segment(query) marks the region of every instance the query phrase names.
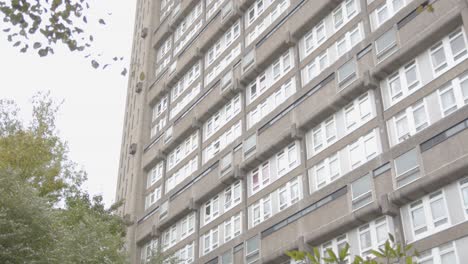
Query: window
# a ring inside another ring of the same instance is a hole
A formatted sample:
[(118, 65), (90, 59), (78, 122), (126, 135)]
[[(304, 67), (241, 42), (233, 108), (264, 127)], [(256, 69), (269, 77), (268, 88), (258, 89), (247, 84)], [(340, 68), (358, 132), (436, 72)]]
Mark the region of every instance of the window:
[(341, 66), (338, 70), (338, 81), (339, 85), (342, 85), (350, 80), (355, 78), (356, 76), (356, 65), (354, 60), (350, 60)]
[(240, 181), (238, 181), (227, 187), (224, 191), (224, 212), (225, 212), (232, 208), (236, 205), (240, 203), (242, 198), (241, 196), (242, 190)]
[(151, 193), (146, 196), (145, 201), (145, 209), (149, 208), (151, 206), (158, 201), (161, 197), (161, 189), (160, 187), (156, 187)]
[(258, 106), (248, 113), (247, 117), (247, 130), (253, 126), (273, 111), (289, 98), (296, 92), (295, 77), (292, 78), (285, 82), (280, 88), (267, 98), (263, 101), (258, 104)]
[(241, 120), (240, 120), (227, 130), (214, 141), (205, 148), (203, 152), (204, 156), (203, 157), (203, 162), (204, 164), (211, 160), (217, 154), (228, 146), (238, 138), (241, 136), (242, 130), (241, 126), (242, 122)]
[(260, 252), (259, 248), (260, 240), (259, 236), (255, 236), (246, 241), (246, 247), (245, 245), (246, 250), (245, 253), (246, 263), (248, 264), (259, 263), (260, 256)]
[(180, 264), (190, 264), (194, 262), (194, 242), (193, 242), (178, 250), (174, 255), (178, 260)]
[(200, 75), (200, 61), (197, 61), (181, 78), (171, 89), (171, 102), (173, 102), (179, 98), (179, 96), (181, 96), (183, 92), (189, 88)]
[(376, 133), (374, 129), (372, 132), (360, 138), (354, 142), (348, 145), (349, 157), (351, 169), (354, 169), (363, 164), (374, 157), (378, 154), (380, 150), (378, 145), (379, 145), (378, 141), (376, 137)]
[[(375, 116), (375, 112), (373, 100), (374, 100), (373, 93), (370, 91), (360, 96), (342, 109), (339, 110), (334, 114), (323, 122), (314, 127), (306, 133), (308, 159), (309, 158), (332, 145), (334, 143), (340, 138), (347, 135), (370, 120)], [(337, 126), (344, 126), (348, 129), (338, 138), (337, 130)], [(344, 116), (344, 124), (342, 123), (343, 118), (340, 116)], [(340, 123), (337, 125), (337, 117)]]
[(341, 171), (339, 157), (337, 153), (331, 156), (320, 162), (311, 169), (311, 174), (314, 175), (315, 191), (327, 185), (337, 179), (341, 176)]
[(260, 199), (249, 207), (249, 217), (250, 215), (249, 229), (256, 226), (272, 216), (273, 215), (285, 209), (298, 202), (302, 197), (302, 179), (300, 175), (292, 180), (283, 185), (276, 190)]
[(219, 58), (224, 51), (228, 49), (231, 44), (240, 36), (240, 22), (239, 20), (233, 24), (217, 41), (211, 46), (207, 52), (207, 54), (205, 60), (205, 69), (207, 69), (215, 60)]
[(239, 43), (227, 49), (227, 54), (223, 57), (219, 59), (218, 63), (214, 65), (210, 71), (205, 74), (205, 87), (207, 87), (236, 59), (241, 53), (241, 43)]
[(395, 104), (403, 99), (417, 90), (422, 87), (420, 79), (418, 65), (415, 59), (398, 70), (394, 73), (387, 79), (387, 83), (391, 105)]
[(160, 179), (162, 178), (163, 168), (163, 162), (160, 162), (152, 168), (148, 174), (147, 185), (147, 187), (150, 187)]
[(397, 114), (391, 119), (389, 123), (393, 131), (395, 136), (395, 140), (390, 139), (393, 146), (393, 140), (397, 144), (403, 142), (411, 136), (421, 131), (426, 128), (430, 125), (426, 108), (426, 102), (424, 98), (401, 112)]
[(241, 234), (242, 227), (241, 224), (241, 213), (239, 213), (228, 220), (224, 222), (224, 243), (225, 243)]
[(252, 226), (255, 226), (259, 224), (270, 217), (271, 217), (272, 213), (271, 195), (270, 194), (265, 197), (261, 199), (257, 202), (251, 206), (252, 220)]
[(462, 199), (462, 203), (465, 214), (465, 215), (468, 219), (468, 178), (464, 178), (459, 182), (460, 186), (461, 195)]
[(395, 158), (394, 162), (395, 166), (396, 182), (397, 187), (401, 187), (419, 178), (420, 177), (419, 172), (419, 165), (417, 153), (417, 149), (413, 149)]
[(385, 58), (389, 56), (396, 48), (397, 47), (396, 38), (396, 33), (394, 29), (393, 28), (383, 34), (375, 41), (376, 53), (376, 54), (380, 61), (384, 59), (383, 57), (385, 56)]
[(203, 253), (204, 255), (215, 249), (219, 246), (219, 227), (216, 227), (216, 228), (209, 230), (203, 237)]
[(430, 51), (431, 55), (432, 65), (434, 69), (435, 72), (438, 72), (442, 70), (449, 65), (447, 65), (447, 60), (445, 55), (442, 43), (441, 42), (432, 47)]
[(455, 247), (453, 242), (449, 242), (440, 246), (420, 253), (418, 257), (418, 263), (423, 264), (458, 264), (459, 262)]
[(186, 179), (190, 178), (193, 174), (194, 172), (198, 170), (198, 156), (196, 156), (191, 160), (187, 161), (180, 169), (175, 172), (169, 177), (167, 178), (166, 183), (165, 193), (168, 193), (178, 185), (184, 181)]
[(191, 153), (198, 147), (198, 132), (196, 132), (189, 136), (180, 144), (172, 151), (169, 153), (168, 157), (168, 161), (167, 165), (166, 172), (170, 171), (173, 168)]
[(456, 101), (453, 87), (450, 85), (448, 86), (443, 88), (439, 90), (438, 89), (440, 101), (443, 115), (446, 116), (452, 113), (457, 109), (457, 105)]
[(299, 184), (297, 178), (295, 181), (289, 182), (284, 186), (279, 188), (278, 190), (279, 202), (279, 211), (281, 211), (285, 209), (291, 205), (295, 203), (300, 199), (299, 194)]
[(460, 28), (458, 28), (440, 41), (431, 47), (429, 51), (430, 57), (432, 63), (432, 67), (435, 75), (438, 76), (460, 62), (464, 60), (467, 56), (466, 39), (464, 31)]
[[(328, 258), (329, 257), (328, 250), (329, 249), (333, 251), (334, 252), (340, 252), (348, 243), (348, 239), (347, 234), (344, 234), (321, 245), (317, 247), (321, 252), (321, 256), (324, 258)], [(345, 263), (349, 263), (349, 259), (345, 259)]]
[[(259, 21), (255, 27), (248, 33), (246, 37), (245, 44), (247, 46), (254, 42), (254, 40), (258, 38), (262, 32), (263, 32), (280, 17), (280, 15), (284, 13), (290, 5), (290, 1), (288, 0), (281, 0), (280, 2), (279, 0), (277, 5), (271, 9), (271, 12), (265, 15), (262, 15), (261, 21)], [(270, 4), (275, 1), (269, 1), (268, 5), (269, 4)]]
[(269, 184), (270, 182), (270, 165), (269, 161), (262, 164), (259, 168), (252, 171), (251, 176), (251, 193), (253, 194), (257, 192), (265, 186)]
[(254, 102), (257, 98), (271, 87), (292, 68), (293, 63), (294, 65), (292, 50), (289, 50), (284, 53), (275, 61), (262, 73), (253, 81), (248, 85), (247, 94), (247, 104)]
[(351, 184), (352, 202), (352, 206), (353, 210), (356, 210), (372, 202), (372, 178), (370, 174), (367, 175), (357, 180), (352, 183)]
[(194, 232), (195, 218), (195, 214), (191, 213), (178, 221), (174, 224), (162, 232), (162, 242), (161, 240), (162, 246), (162, 250), (164, 251), (175, 245)]
[(158, 247), (158, 240), (156, 239), (152, 239), (144, 245), (141, 248), (140, 258), (142, 263), (147, 263), (150, 259)]
[(444, 194), (442, 190), (440, 190), (426, 196), (419, 200), (414, 202), (409, 205), (409, 212), (411, 220), (411, 226), (415, 239), (418, 239), (429, 235), (435, 233), (448, 226), (449, 222), (448, 215)]
[(370, 257), (372, 258), (371, 250), (377, 250), (384, 245), (388, 238), (388, 233), (390, 232), (389, 223), (387, 222), (391, 219), (387, 217), (383, 217), (376, 220), (370, 222), (358, 228), (359, 236), (360, 256), (364, 258)]
[(378, 29), (380, 26), (391, 18), (404, 7), (409, 4), (412, 0), (387, 0), (387, 1), (375, 9), (375, 11), (370, 15), (375, 17), (376, 23), (375, 27), (372, 29), (374, 30)]
[(232, 99), (217, 112), (208, 119), (203, 126), (204, 128), (204, 142), (211, 137), (211, 136), (222, 128), (240, 112), (241, 108), (241, 98), (239, 94)]
[(219, 196), (217, 195), (211, 199), (207, 202), (205, 203), (204, 208), (204, 224), (206, 224), (210, 222), (214, 219), (219, 215)]
[(154, 105), (152, 109), (152, 121), (154, 121), (167, 109), (168, 99), (168, 98), (169, 97), (165, 96)]
[(220, 260), (221, 264), (233, 264), (233, 254), (231, 250), (228, 251), (222, 254), (222, 257), (221, 255)]
[(276, 155), (277, 165), (277, 172), (279, 177), (285, 174), (291, 170), (291, 169), (297, 165), (298, 157), (296, 147), (296, 143), (293, 143), (287, 147), (287, 151), (282, 151)]

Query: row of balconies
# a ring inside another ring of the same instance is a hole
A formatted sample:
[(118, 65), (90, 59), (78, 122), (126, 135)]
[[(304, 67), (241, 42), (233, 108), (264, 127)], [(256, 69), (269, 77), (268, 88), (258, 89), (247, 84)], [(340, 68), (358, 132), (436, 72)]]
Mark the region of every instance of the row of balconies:
[[(413, 18), (413, 23), (407, 23), (399, 29), (398, 34), (402, 31), (407, 42), (399, 41), (397, 51), (381, 63), (374, 66), (375, 56), (369, 47), (381, 31), (366, 37), (361, 44), (356, 47), (323, 72), (301, 90), (285, 102), (286, 106), (273, 112), (270, 119), (260, 122), (257, 133), (245, 135), (244, 139), (255, 142), (255, 154), (247, 153), (248, 158), (241, 164), (242, 169), (249, 168), (258, 165), (271, 155), (295, 140), (302, 137), (305, 131), (319, 123), (339, 109), (343, 107), (357, 96), (370, 89), (378, 88), (378, 82), (415, 56), (432, 45), (446, 34), (461, 24), (461, 12), (452, 6), (449, 11), (447, 5), (443, 5), (440, 0), (434, 4), (434, 13), (423, 13)], [(350, 60), (354, 60), (356, 64), (355, 77), (343, 84), (338, 79), (339, 68)], [(251, 74), (251, 68), (242, 75), (241, 81)], [(429, 28), (427, 20), (435, 21)], [(409, 32), (421, 32), (410, 37)], [(282, 39), (288, 40), (292, 36), (288, 34)], [(278, 43), (282, 41), (276, 40), (271, 43)], [(257, 60), (257, 51), (253, 60)], [(385, 27), (380, 29), (385, 33)]]
[[(387, 166), (387, 160), (396, 158), (398, 151), (414, 147), (414, 145), (404, 145), (383, 154), (370, 162), (311, 195), (296, 205), (295, 214), (284, 214), (283, 220), (275, 220), (276, 224), (269, 223), (264, 225), (269, 228), (262, 230), (262, 263), (283, 263), (285, 251), (308, 246), (316, 246), (329, 240), (351, 229), (383, 215), (398, 216), (399, 207), (416, 200), (423, 196), (465, 176), (468, 168), (468, 149), (465, 145), (468, 134), (468, 129), (421, 153), (421, 178), (412, 183), (395, 190), (393, 180), (392, 166)], [(352, 210), (350, 193), (345, 186), (370, 171), (373, 175), (373, 202), (358, 210)], [(434, 136), (434, 132), (443, 128), (447, 130), (447, 125), (457, 120), (466, 118), (467, 108), (464, 113), (457, 116), (440, 124), (435, 124), (436, 128), (423, 135), (417, 135), (418, 141), (417, 148), (429, 135)], [(415, 242), (418, 245), (424, 246), (424, 250), (438, 245), (436, 241), (427, 239)], [(460, 231), (467, 225), (453, 228)], [(386, 167), (384, 171), (380, 170), (381, 166)], [(457, 234), (452, 232), (455, 240)], [(400, 232), (398, 239), (402, 239)]]
[[(441, 36), (461, 23), (461, 10), (452, 6), (444, 5), (439, 1), (434, 3), (434, 13), (422, 13), (413, 17), (414, 23), (406, 23), (398, 28), (399, 48), (392, 56), (378, 65), (374, 70), (370, 70), (374, 63), (373, 53), (369, 51), (368, 46), (373, 39), (368, 36), (359, 49), (365, 50), (357, 61), (356, 79), (345, 88), (341, 90), (333, 72), (342, 64), (343, 58), (327, 71), (323, 73), (305, 89), (289, 100), (287, 104), (293, 106), (290, 110), (275, 114), (274, 118), (264, 123), (255, 136), (256, 146), (255, 154), (244, 161), (242, 151), (236, 151), (236, 164), (242, 163), (241, 168), (245, 169), (261, 162), (271, 155), (274, 151), (301, 137), (304, 131), (341, 107), (364, 91), (378, 86), (376, 80), (382, 79), (398, 67), (440, 38), (433, 36)], [(391, 192), (387, 198), (383, 186), (392, 186), (390, 171), (385, 172), (386, 177), (375, 177), (374, 203), (356, 212), (350, 212), (349, 200), (342, 190), (339, 196), (324, 207), (317, 207), (314, 212), (287, 223), (287, 228), (281, 228), (262, 238), (262, 253), (264, 262), (278, 259), (278, 253), (288, 249), (297, 248), (299, 244), (296, 235), (306, 231), (303, 241), (314, 245), (331, 237), (342, 231), (342, 226), (357, 226), (368, 218), (383, 214), (395, 214), (395, 206), (411, 201), (449, 181), (462, 177), (462, 172), (468, 162), (463, 151), (447, 151), (451, 149), (459, 149), (468, 132), (464, 132), (431, 149), (422, 153), (426, 176), (419, 181), (423, 183), (424, 188), (415, 183)], [(180, 194), (171, 196), (173, 208), (169, 208), (170, 215), (166, 216), (167, 221), (173, 220), (178, 216), (196, 208), (197, 200), (202, 201), (221, 187), (204, 185), (217, 181), (222, 165), (214, 163), (218, 168), (207, 172), (196, 184), (185, 186)], [(332, 191), (336, 191), (336, 187), (328, 186), (282, 214), (284, 216), (307, 206)], [(268, 56), (262, 57), (261, 53), (270, 49), (265, 48), (254, 51), (253, 55), (256, 73), (267, 64)], [(447, 122), (454, 122), (462, 116), (458, 112), (441, 126), (422, 133), (414, 138), (427, 139), (437, 131), (445, 127)], [(382, 164), (385, 158), (378, 158), (352, 174), (358, 177)], [(283, 43), (272, 49), (277, 51), (289, 47), (292, 34), (290, 30), (283, 38)], [(320, 228), (311, 232), (309, 223), (315, 223), (320, 226), (330, 223), (326, 228)], [(242, 76), (243, 80), (255, 75), (250, 67)], [(140, 234), (148, 233), (148, 221), (143, 221)], [(280, 33), (275, 32), (263, 43), (279, 43), (271, 40)], [(183, 201), (190, 200), (192, 205), (187, 206), (187, 202), (178, 202), (185, 205), (177, 208), (178, 200)], [(335, 213), (324, 218), (324, 210)], [(372, 35), (374, 36), (385, 30), (381, 28)], [(386, 153), (381, 156), (388, 158), (394, 155)], [(203, 186), (202, 190), (197, 190), (194, 186)], [(198, 120), (185, 117), (180, 120)], [(155, 155), (145, 153), (148, 158)], [(161, 148), (152, 146), (153, 151)], [(405, 18), (395, 25), (401, 25)], [(290, 238), (286, 234), (295, 234)], [(204, 102), (211, 102), (208, 97)], [(193, 115), (191, 110), (186, 115)], [(200, 196), (193, 195), (199, 191)], [(397, 153), (393, 148), (391, 153)], [(312, 117), (309, 113), (316, 113)], [(350, 182), (351, 176), (346, 178)], [(184, 131), (182, 128), (175, 131)], [(333, 222), (336, 218), (341, 220)], [(451, 147), (445, 146), (452, 143)], [(404, 45), (402, 39), (406, 41)]]
[[(390, 150), (355, 170), (310, 195), (306, 195), (303, 200), (240, 236), (232, 243), (222, 248), (228, 248), (255, 235), (261, 230), (261, 247), (262, 263), (283, 263), (285, 251), (299, 248), (303, 249), (323, 243), (349, 230), (383, 215), (397, 216), (400, 207), (465, 176), (468, 168), (468, 130), (467, 109), (463, 109), (442, 122), (435, 124), (433, 129), (421, 132), (410, 144), (402, 144)], [(242, 159), (241, 151), (232, 151), (228, 156), (233, 159), (221, 160), (196, 178), (191, 180), (171, 196), (167, 214), (162, 220), (158, 219), (160, 212), (156, 212), (138, 225), (137, 241), (144, 241), (147, 236), (158, 235), (180, 216), (199, 209), (201, 205), (206, 199), (241, 177), (240, 171), (230, 166)], [(415, 141), (417, 147), (445, 132), (449, 137), (421, 152), (421, 178), (414, 182), (398, 189), (394, 189), (392, 167), (388, 162), (414, 146)], [(368, 173), (373, 174), (372, 202), (357, 210), (353, 210), (349, 184)], [(437, 241), (423, 239), (415, 243), (425, 249), (436, 246)], [(466, 225), (453, 227), (448, 231), (450, 236), (457, 237)], [(465, 130), (457, 129), (458, 133), (449, 132), (459, 126), (461, 120)], [(200, 234), (210, 229), (212, 224), (200, 228)], [(200, 258), (205, 261), (223, 250)], [(194, 239), (198, 242), (194, 234), (183, 240), (190, 241)], [(400, 232), (396, 239), (402, 239)], [(158, 222), (158, 226), (153, 225)]]

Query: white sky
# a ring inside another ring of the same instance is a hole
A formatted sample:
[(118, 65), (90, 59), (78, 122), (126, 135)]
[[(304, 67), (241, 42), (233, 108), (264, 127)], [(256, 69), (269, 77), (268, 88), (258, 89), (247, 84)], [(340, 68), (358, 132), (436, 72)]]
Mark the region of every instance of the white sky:
[[(21, 116), (27, 122), (31, 114), (30, 98), (37, 91), (43, 91), (50, 90), (53, 97), (64, 101), (59, 114), (57, 124), (61, 137), (68, 141), (71, 159), (83, 167), (88, 173), (88, 181), (85, 186), (91, 194), (102, 194), (107, 205), (111, 204), (115, 199), (115, 189), (117, 176), (127, 85), (127, 77), (119, 75), (123, 66), (127, 67), (130, 59), (136, 0), (114, 1), (108, 0), (90, 1), (93, 9), (93, 13), (98, 14), (106, 20), (107, 26), (91, 26), (95, 40), (95, 49), (102, 52), (104, 57), (125, 56), (124, 64), (117, 64), (109, 70), (96, 70), (91, 67), (89, 61), (83, 58), (83, 54), (72, 54), (66, 51), (56, 51), (55, 55), (43, 58), (33, 54), (21, 54), (7, 42), (5, 33), (0, 32), (0, 98), (14, 99), (21, 109)], [(107, 17), (108, 12), (113, 14)]]

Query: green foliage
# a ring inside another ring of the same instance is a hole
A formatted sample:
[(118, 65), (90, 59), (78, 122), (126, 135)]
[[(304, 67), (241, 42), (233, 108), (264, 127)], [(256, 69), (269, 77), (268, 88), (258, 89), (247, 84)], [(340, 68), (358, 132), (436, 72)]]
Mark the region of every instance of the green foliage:
[[(415, 257), (418, 257), (418, 252), (413, 250), (411, 245), (405, 246), (399, 243), (395, 243), (393, 235), (389, 234), (389, 238), (382, 247), (377, 250), (371, 250), (372, 258), (363, 259), (360, 255), (350, 259), (352, 264), (387, 264), (400, 263), (404, 260), (406, 264), (416, 264)], [(335, 253), (332, 249), (326, 249), (326, 256), (321, 256), (318, 248), (314, 247), (311, 252), (295, 250), (286, 252), (287, 256), (296, 261), (303, 261), (304, 263), (315, 264), (320, 264), (324, 263), (329, 264), (340, 264), (349, 263), (345, 261), (350, 257), (349, 251), (350, 247), (347, 243), (340, 251)]]
[[(32, 51), (41, 57), (44, 57), (54, 53), (56, 46), (63, 46), (71, 52), (81, 52), (88, 51), (92, 46), (94, 40), (94, 36), (90, 34), (86, 28), (87, 24), (94, 21), (101, 25), (106, 25), (104, 18), (89, 19), (90, 9), (90, 0), (37, 0), (33, 1), (23, 0), (0, 0), (0, 18), (3, 19), (3, 26), (2, 30), (6, 35), (7, 41), (11, 43), (13, 47), (18, 48), (21, 53)], [(102, 55), (99, 54), (90, 59), (92, 68), (100, 68), (100, 63), (96, 60)], [(101, 68), (104, 69), (110, 64), (106, 64)], [(85, 58), (89, 58), (91, 54), (85, 56)]]
[(173, 255), (169, 255), (165, 254), (158, 248), (157, 247), (151, 254), (151, 256), (148, 261), (147, 264), (176, 264), (180, 262), (180, 261), (177, 257)]
[(0, 170), (0, 228), (1, 232), (0, 239), (0, 263), (48, 263), (49, 258), (48, 253), (57, 243), (57, 234), (52, 231), (55, 229), (56, 220), (54, 210), (48, 205), (48, 201), (38, 195), (37, 191), (17, 175), (10, 171)]
[(81, 190), (81, 185), (86, 176), (83, 171), (76, 169), (76, 165), (68, 159), (66, 143), (56, 133), (55, 118), (59, 105), (54, 103), (48, 94), (39, 94), (33, 98), (33, 117), (29, 126), (24, 126), (18, 117), (18, 109), (12, 101), (0, 100), (0, 243), (0, 263), (43, 263), (58, 264), (87, 263), (91, 264), (112, 263), (127, 263), (127, 257), (124, 248), (125, 226), (123, 220), (114, 214), (115, 206), (106, 209), (100, 196), (91, 197)]
[(0, 100), (0, 141), (0, 169), (14, 171), (24, 180), (30, 182), (35, 189), (37, 189), (39, 196), (47, 198), (50, 202), (55, 203), (78, 190), (85, 179), (86, 175), (84, 171), (77, 169), (76, 164), (69, 160), (67, 156), (68, 150), (67, 145), (59, 136), (56, 130), (55, 119), (59, 106), (50, 97), (48, 93), (43, 94), (39, 93), (32, 99), (33, 111), (32, 120), (28, 126), (24, 126), (19, 120), (18, 113), (18, 109), (12, 101), (4, 100)]

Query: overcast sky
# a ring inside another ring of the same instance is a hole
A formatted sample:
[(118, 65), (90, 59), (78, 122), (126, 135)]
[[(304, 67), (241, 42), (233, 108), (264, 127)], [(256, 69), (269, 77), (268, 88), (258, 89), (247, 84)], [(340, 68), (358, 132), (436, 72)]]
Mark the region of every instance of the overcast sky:
[(65, 50), (56, 52), (54, 56), (40, 58), (34, 54), (21, 54), (15, 49), (11, 48), (4, 33), (0, 32), (0, 98), (7, 98), (15, 100), (22, 110), (21, 115), (24, 120), (28, 121), (31, 114), (30, 98), (37, 91), (50, 91), (53, 97), (64, 101), (59, 114), (57, 124), (60, 134), (69, 144), (71, 159), (82, 166), (88, 173), (88, 180), (86, 187), (91, 194), (102, 194), (107, 205), (111, 204), (114, 200), (119, 158), (127, 82), (127, 78), (120, 75), (121, 67), (127, 66), (130, 58), (136, 0), (115, 1), (105, 0), (91, 1), (94, 14), (101, 14), (112, 13), (111, 17), (106, 15), (107, 26), (103, 27), (96, 26), (91, 28), (94, 34), (96, 51), (102, 51), (104, 56), (125, 56), (125, 64), (114, 66), (114, 69), (105, 71), (92, 69), (89, 61), (84, 59), (82, 54), (71, 54)]

